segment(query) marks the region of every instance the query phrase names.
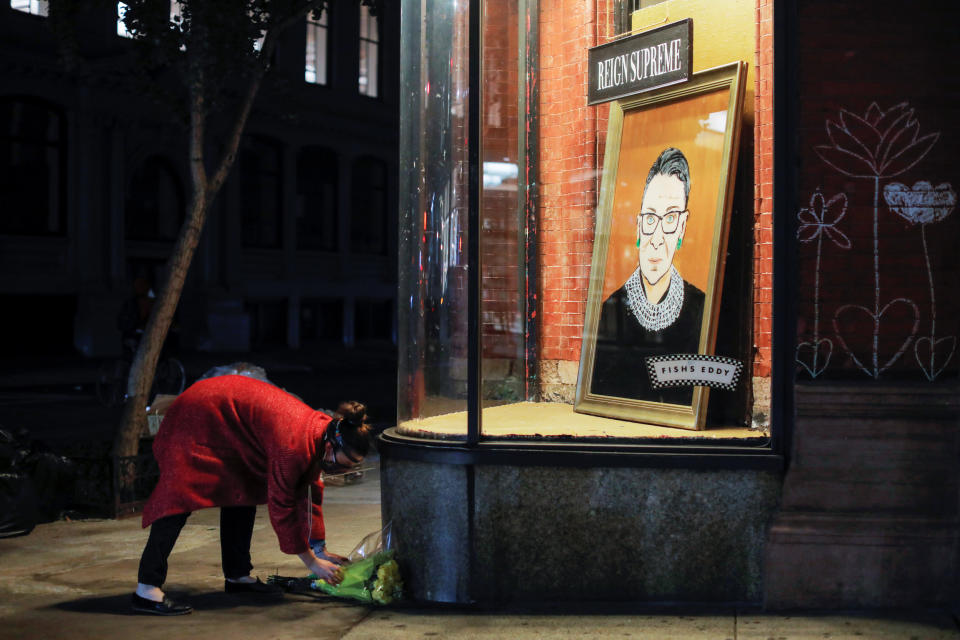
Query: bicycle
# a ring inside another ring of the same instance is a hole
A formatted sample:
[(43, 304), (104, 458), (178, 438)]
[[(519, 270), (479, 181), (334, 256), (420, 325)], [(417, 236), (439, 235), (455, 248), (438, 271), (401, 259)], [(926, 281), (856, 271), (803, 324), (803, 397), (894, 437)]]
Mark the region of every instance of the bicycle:
[[(101, 364), (96, 384), (96, 394), (100, 403), (108, 407), (118, 407), (123, 405), (127, 398), (126, 392), (132, 359), (126, 357), (122, 357), (112, 361), (107, 361)], [(158, 362), (150, 395), (151, 399), (159, 394), (177, 395), (184, 390), (186, 381), (185, 369), (180, 361), (173, 357), (165, 357)]]

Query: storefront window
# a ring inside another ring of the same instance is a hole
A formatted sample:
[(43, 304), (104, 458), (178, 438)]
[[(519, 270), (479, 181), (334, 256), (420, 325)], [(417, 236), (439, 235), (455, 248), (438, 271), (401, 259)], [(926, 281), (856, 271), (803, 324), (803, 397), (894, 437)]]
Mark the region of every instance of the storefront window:
[(447, 0), (427, 0), (405, 5), (401, 15), (401, 54), (404, 60), (401, 78), (400, 189), (403, 199), (400, 208), (398, 332), (398, 423), (422, 424), (426, 420), (448, 415), (443, 434), (455, 438), (467, 437), (467, 263), (468, 169), (466, 135), (469, 90), (467, 20), (466, 4)]
[[(771, 87), (756, 80), (758, 7), (750, 1), (630, 3), (628, 31), (636, 34), (683, 22), (696, 30), (687, 78), (588, 103), (588, 49), (617, 41), (624, 32), (611, 7), (573, 0), (547, 6), (518, 1), (482, 3), (481, 38), (468, 38), (469, 3), (421, 7), (432, 19), (405, 11), (403, 27), (401, 178), (412, 197), (401, 205), (400, 434), (471, 440), (472, 407), (479, 407), (479, 441), (567, 439), (769, 446), (771, 199), (758, 198), (756, 157), (769, 175), (770, 160), (757, 149), (757, 87), (769, 100)], [(469, 210), (470, 91), (479, 92), (478, 204)], [(664, 73), (674, 65), (669, 42), (652, 54), (651, 73)], [(703, 376), (670, 377), (673, 367), (703, 367)], [(483, 61), (472, 85), (468, 83), (471, 54)], [(468, 304), (471, 277), (479, 278), (479, 301)], [(467, 228), (475, 214), (479, 238), (471, 244)], [(468, 380), (475, 367), (480, 371), (475, 388)], [(473, 335), (480, 346), (471, 357)]]

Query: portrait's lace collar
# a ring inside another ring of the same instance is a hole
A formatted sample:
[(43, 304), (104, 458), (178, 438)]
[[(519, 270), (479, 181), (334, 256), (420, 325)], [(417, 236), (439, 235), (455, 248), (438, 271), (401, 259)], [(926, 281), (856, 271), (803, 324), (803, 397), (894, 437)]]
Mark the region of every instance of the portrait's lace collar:
[(684, 300), (684, 293), (683, 280), (675, 267), (671, 264), (670, 281), (667, 293), (659, 304), (649, 302), (646, 296), (642, 280), (642, 276), (639, 266), (626, 282), (625, 287), (627, 294), (628, 304), (633, 314), (644, 329), (651, 331), (661, 331), (674, 323), (679, 316)]

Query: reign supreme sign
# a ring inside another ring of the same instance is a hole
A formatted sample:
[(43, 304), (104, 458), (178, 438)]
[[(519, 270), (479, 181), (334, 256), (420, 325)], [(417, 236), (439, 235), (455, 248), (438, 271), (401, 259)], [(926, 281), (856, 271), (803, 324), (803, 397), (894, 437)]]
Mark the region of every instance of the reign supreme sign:
[(588, 50), (588, 104), (593, 105), (649, 90), (685, 81), (689, 78), (692, 59), (692, 20), (688, 18), (633, 36), (614, 41)]

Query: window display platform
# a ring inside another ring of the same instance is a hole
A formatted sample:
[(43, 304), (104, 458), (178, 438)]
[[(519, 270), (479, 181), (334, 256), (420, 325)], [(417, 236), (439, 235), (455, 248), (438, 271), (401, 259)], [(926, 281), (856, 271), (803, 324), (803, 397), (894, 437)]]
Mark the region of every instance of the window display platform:
[[(652, 425), (577, 413), (570, 404), (545, 402), (517, 402), (483, 409), (482, 434), (486, 437), (510, 439), (547, 438), (621, 439), (742, 440), (744, 445), (762, 445), (770, 439), (764, 431), (741, 427), (709, 428), (699, 431)], [(466, 436), (467, 411), (455, 411), (420, 419), (402, 422), (397, 427), (397, 432), (403, 435), (442, 439), (459, 439)]]

